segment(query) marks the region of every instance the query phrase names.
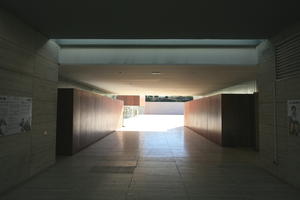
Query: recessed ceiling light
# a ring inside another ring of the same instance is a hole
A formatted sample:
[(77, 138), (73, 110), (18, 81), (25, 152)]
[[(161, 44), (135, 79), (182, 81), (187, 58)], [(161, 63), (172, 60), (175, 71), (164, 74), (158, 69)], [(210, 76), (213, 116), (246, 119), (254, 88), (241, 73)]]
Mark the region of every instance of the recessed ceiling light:
[(162, 73), (158, 72), (152, 72), (152, 75), (160, 75)]

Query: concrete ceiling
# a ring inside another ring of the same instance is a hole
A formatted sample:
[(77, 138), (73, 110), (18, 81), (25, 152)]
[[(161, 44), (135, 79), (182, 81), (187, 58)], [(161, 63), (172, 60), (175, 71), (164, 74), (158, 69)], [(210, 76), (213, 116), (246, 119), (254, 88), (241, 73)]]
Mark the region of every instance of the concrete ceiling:
[(183, 1), (165, 0), (153, 1), (131, 0), (87, 0), (83, 1), (65, 0), (26, 0), (22, 1), (18, 0), (1, 0), (0, 5), (11, 12), (18, 16), (36, 29), (50, 38), (163, 38), (234, 38), (261, 39), (268, 38), (284, 28), (299, 21), (300, 12), (296, 1), (286, 0), (281, 0), (277, 1), (271, 0), (189, 0)]
[(60, 75), (62, 78), (79, 82), (96, 87), (113, 94), (134, 95), (144, 94), (157, 95), (203, 95), (242, 82), (256, 79), (257, 51), (255, 46), (225, 47), (173, 47), (95, 47), (75, 46), (62, 46), (59, 53)]
[[(255, 80), (256, 76), (256, 66), (215, 66), (193, 65), (111, 65), (62, 65), (60, 69), (60, 74), (69, 79), (78, 81), (101, 88), (110, 93), (117, 94), (140, 95), (144, 94), (153, 95), (203, 95), (213, 91), (227, 87), (244, 81)], [(160, 74), (152, 74), (152, 72), (160, 72)]]
[[(28, 0), (24, 1), (16, 0), (1, 0), (0, 6), (14, 14), (43, 34), (50, 38), (67, 39), (149, 39), (260, 39), (269, 38), (286, 27), (299, 21), (300, 15), (296, 1), (289, 1), (251, 0), (246, 1), (236, 0), (194, 0), (177, 2), (173, 0), (148, 1), (110, 0), (87, 0), (83, 1), (65, 0)], [(254, 54), (247, 54), (247, 56), (240, 56), (241, 51), (234, 52), (229, 50), (223, 53), (203, 52), (196, 54), (189, 53), (185, 56), (178, 57), (182, 52), (175, 54), (145, 49), (146, 54), (141, 52), (132, 53), (123, 48), (122, 52), (108, 49), (106, 54), (92, 46), (96, 49), (69, 49), (67, 53), (62, 47), (65, 63), (61, 62), (60, 75), (68, 79), (87, 84), (115, 94), (189, 95), (203, 95), (242, 82), (256, 79), (256, 64), (252, 58)], [(220, 58), (221, 64), (214, 62)], [(161, 72), (155, 75), (151, 72)]]

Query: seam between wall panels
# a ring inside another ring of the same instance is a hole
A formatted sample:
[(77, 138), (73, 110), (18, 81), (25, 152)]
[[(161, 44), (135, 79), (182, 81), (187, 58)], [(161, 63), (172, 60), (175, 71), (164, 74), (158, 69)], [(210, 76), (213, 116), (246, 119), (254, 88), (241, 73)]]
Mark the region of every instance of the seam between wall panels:
[(274, 61), (273, 76), (273, 108), (274, 112), (273, 117), (273, 164), (275, 165), (279, 165), (278, 152), (278, 139), (277, 122), (277, 90), (276, 73), (276, 55), (274, 47), (274, 45), (272, 45), (272, 47), (274, 54), (273, 63)]
[(279, 164), (278, 155), (278, 139), (277, 122), (277, 101), (276, 103), (277, 95), (277, 91), (276, 82), (274, 79), (273, 90), (274, 90), (273, 95), (274, 95), (273, 102), (274, 115), (273, 116), (273, 132), (274, 130), (273, 139), (273, 162), (276, 166), (277, 165)]
[[(33, 156), (33, 144), (32, 140), (33, 134), (31, 131), (30, 138), (30, 157), (29, 162), (30, 160), (29, 165), (29, 175), (31, 178), (32, 174), (32, 166), (33, 160), (32, 162)], [(32, 81), (32, 106), (33, 104), (34, 106), (33, 102), (35, 101), (33, 89), (34, 87), (34, 81)], [(35, 68), (32, 70), (35, 70), (37, 63), (37, 57), (35, 56), (34, 60), (34, 64), (33, 68)], [(32, 107), (32, 115), (33, 113), (33, 106)], [(33, 73), (34, 75), (36, 74), (34, 73)], [(33, 117), (32, 118), (33, 120)]]

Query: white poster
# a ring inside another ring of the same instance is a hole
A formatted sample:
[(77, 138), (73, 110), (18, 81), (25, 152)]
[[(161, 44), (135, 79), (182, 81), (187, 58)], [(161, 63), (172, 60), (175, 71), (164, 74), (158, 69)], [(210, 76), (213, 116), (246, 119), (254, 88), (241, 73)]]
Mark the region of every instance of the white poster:
[(298, 136), (300, 135), (300, 100), (289, 100), (288, 103), (288, 121), (289, 135)]
[(24, 97), (2, 96), (0, 96), (0, 136), (10, 135), (28, 131), (31, 130), (32, 112), (32, 98)]

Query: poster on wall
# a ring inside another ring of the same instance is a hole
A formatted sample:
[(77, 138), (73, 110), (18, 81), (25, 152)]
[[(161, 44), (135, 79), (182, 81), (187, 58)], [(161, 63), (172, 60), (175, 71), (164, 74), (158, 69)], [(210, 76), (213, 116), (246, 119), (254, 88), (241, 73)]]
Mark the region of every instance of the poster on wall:
[(289, 135), (294, 136), (299, 136), (300, 134), (300, 100), (289, 100), (287, 104), (288, 104), (288, 123)]
[(16, 134), (29, 131), (31, 130), (32, 112), (32, 98), (26, 97), (1, 96), (0, 97), (0, 137), (3, 136)]

